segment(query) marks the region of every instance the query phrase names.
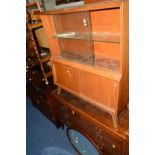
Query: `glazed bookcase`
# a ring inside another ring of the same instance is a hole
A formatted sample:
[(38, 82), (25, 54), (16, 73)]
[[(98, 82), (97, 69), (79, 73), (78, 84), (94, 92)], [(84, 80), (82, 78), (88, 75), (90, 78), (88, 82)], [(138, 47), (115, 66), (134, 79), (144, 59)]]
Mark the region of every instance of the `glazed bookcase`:
[(41, 17), (46, 36), (51, 53), (51, 62), (53, 73), (54, 81), (58, 88), (58, 94), (63, 89), (81, 98), (111, 114), (114, 126), (117, 127), (118, 123), (119, 114), (128, 103), (128, 32), (128, 1), (105, 1), (101, 3), (90, 4), (80, 7), (49, 11), (41, 13)]

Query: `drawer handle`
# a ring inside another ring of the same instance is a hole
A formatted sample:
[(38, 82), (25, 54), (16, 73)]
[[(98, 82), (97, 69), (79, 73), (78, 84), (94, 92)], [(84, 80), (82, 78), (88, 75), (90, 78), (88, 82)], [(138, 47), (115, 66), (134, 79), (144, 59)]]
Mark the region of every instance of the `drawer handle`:
[(88, 22), (87, 22), (86, 18), (83, 18), (82, 22), (83, 20), (83, 24), (85, 27), (88, 26)]
[(72, 113), (74, 116), (75, 113), (72, 109)]
[(69, 77), (71, 76), (70, 71), (68, 70), (66, 71)]
[(115, 149), (116, 148), (115, 144), (112, 144), (112, 148)]
[(104, 144), (102, 143), (100, 144), (98, 144), (99, 149), (102, 151), (104, 151)]
[(67, 110), (67, 107), (66, 106), (62, 107), (65, 109), (63, 110)]

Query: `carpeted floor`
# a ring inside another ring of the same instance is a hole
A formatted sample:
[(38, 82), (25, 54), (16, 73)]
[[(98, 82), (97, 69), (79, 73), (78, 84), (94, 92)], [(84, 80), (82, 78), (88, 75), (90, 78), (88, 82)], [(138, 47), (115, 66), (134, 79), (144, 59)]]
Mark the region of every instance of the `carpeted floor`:
[(26, 103), (27, 103), (26, 110), (26, 121), (27, 125), (26, 130), (26, 147), (27, 155), (58, 155), (55, 153), (56, 154), (44, 153), (46, 152), (52, 148), (54, 147), (58, 147), (67, 151), (68, 152), (69, 152), (68, 155), (70, 155), (69, 153), (71, 153), (73, 155), (77, 155), (77, 154), (74, 150), (70, 144), (68, 139), (66, 135), (66, 129), (57, 129), (54, 124), (50, 121), (38, 110), (34, 107), (33, 106), (30, 99), (28, 97)]

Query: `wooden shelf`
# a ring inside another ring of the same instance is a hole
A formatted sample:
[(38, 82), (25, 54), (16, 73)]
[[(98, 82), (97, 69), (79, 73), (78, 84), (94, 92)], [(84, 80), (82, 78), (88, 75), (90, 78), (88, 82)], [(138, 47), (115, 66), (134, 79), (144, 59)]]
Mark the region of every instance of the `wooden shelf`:
[(78, 63), (80, 66), (80, 64), (92, 67), (102, 70), (110, 71), (119, 73), (120, 69), (120, 62), (119, 60), (108, 57), (102, 57), (104, 56), (100, 57), (98, 56), (97, 58), (97, 56), (94, 58), (90, 56), (81, 57), (69, 55), (70, 54), (65, 54), (67, 55), (60, 56), (59, 59), (60, 59), (73, 62)]
[(119, 72), (120, 66), (120, 61), (118, 60), (106, 57), (96, 57), (95, 60), (94, 66), (97, 67), (102, 68), (100, 69), (105, 69), (103, 68), (110, 70), (116, 71)]
[(56, 59), (52, 59), (53, 62), (55, 62), (63, 64), (68, 66), (73, 67), (80, 70), (88, 72), (94, 74), (110, 79), (118, 81), (121, 79), (121, 75), (120, 72), (119, 72), (115, 70), (111, 70), (107, 68), (103, 68), (95, 66), (89, 65), (84, 64), (76, 62), (77, 61), (73, 61), (60, 57)]
[(91, 34), (87, 33), (80, 34), (80, 33), (71, 32), (67, 32), (65, 33), (61, 33), (54, 36), (52, 36), (57, 38), (64, 39), (69, 39), (84, 40), (89, 40), (103, 42), (119, 43), (120, 43), (120, 34), (118, 33), (94, 33)]

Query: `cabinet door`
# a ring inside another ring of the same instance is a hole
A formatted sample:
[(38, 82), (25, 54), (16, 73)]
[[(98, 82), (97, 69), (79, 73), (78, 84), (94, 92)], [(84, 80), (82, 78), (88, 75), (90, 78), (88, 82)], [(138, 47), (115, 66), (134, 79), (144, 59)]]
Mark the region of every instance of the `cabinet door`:
[(78, 70), (74, 68), (61, 64), (57, 63), (54, 62), (53, 65), (54, 70), (55, 82), (57, 84), (63, 88), (69, 91), (74, 93), (79, 94), (79, 77)]
[(80, 74), (80, 88), (81, 96), (85, 99), (89, 101), (90, 101), (96, 105), (109, 111), (114, 111), (117, 106), (116, 107), (118, 95), (118, 83), (115, 81), (110, 80), (96, 74), (88, 73), (90, 72), (81, 71)]

